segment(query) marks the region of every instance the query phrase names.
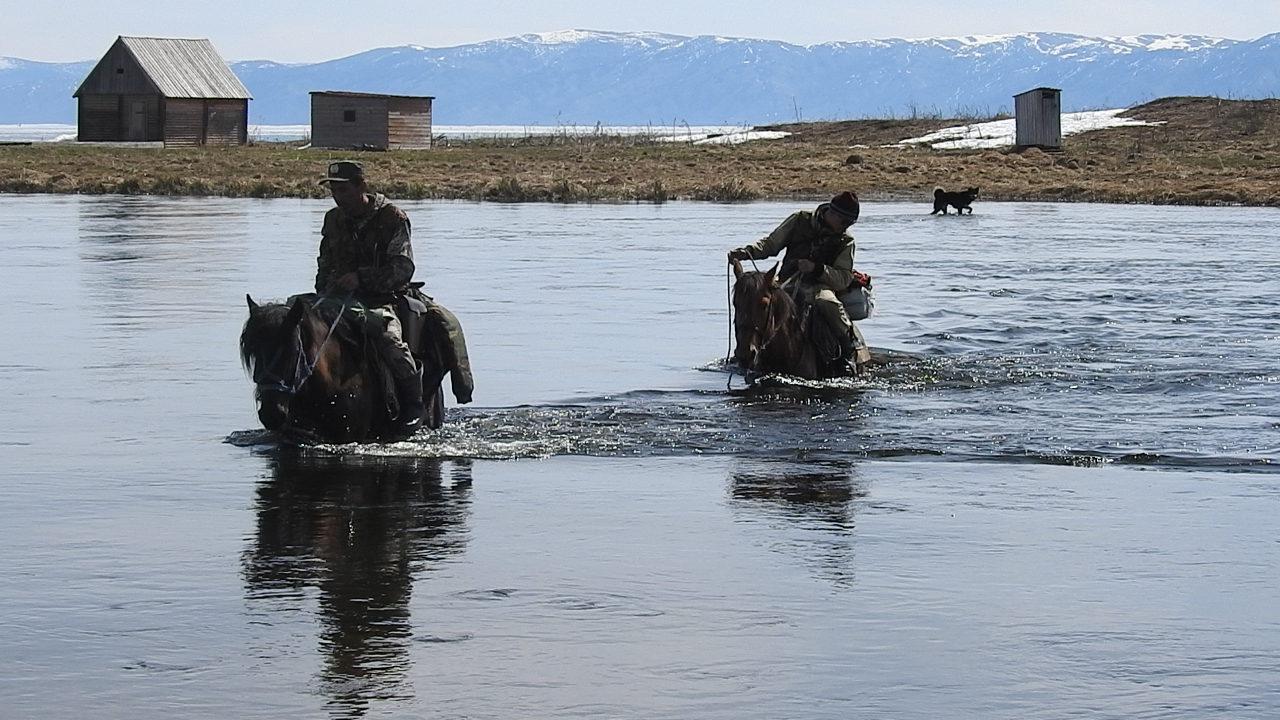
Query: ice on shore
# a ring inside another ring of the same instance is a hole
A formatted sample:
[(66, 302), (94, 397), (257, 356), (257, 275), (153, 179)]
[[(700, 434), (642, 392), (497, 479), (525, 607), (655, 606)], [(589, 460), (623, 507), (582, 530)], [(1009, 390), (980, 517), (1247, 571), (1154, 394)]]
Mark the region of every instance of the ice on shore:
[[(1015, 139), (1015, 119), (1001, 120), (949, 127), (923, 136), (900, 141), (897, 145), (929, 144), (933, 149), (980, 149), (1013, 146)], [(1061, 128), (1063, 136), (1112, 127), (1136, 126), (1160, 124), (1118, 116), (1127, 109), (1117, 109), (1065, 113), (1061, 114)]]
[[(431, 130), (439, 140), (510, 139), (555, 136), (575, 137), (606, 136), (627, 136), (646, 137), (665, 142), (690, 142), (700, 144), (734, 144), (749, 140), (782, 137), (787, 133), (756, 131), (745, 125), (692, 126), (622, 125), (584, 125), (559, 124), (555, 125), (435, 125)], [(39, 142), (75, 141), (77, 134), (76, 124), (0, 124), (0, 141)], [(275, 125), (250, 124), (248, 130), (249, 140), (264, 142), (281, 142), (300, 141), (310, 136), (310, 124)]]

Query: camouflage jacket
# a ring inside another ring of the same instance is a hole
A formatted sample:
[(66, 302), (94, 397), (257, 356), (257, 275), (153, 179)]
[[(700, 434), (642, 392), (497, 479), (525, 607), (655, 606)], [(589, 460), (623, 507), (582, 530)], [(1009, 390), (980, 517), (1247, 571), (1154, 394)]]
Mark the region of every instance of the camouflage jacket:
[(339, 207), (331, 208), (324, 217), (315, 284), (317, 292), (325, 294), (334, 280), (349, 272), (357, 273), (359, 280), (356, 298), (375, 304), (390, 302), (391, 296), (407, 287), (415, 271), (410, 238), (411, 228), (408, 216), (380, 194), (370, 194), (373, 204), (366, 214), (352, 217)]
[(798, 261), (807, 258), (818, 265), (813, 272), (805, 274), (804, 281), (825, 286), (838, 293), (845, 291), (853, 281), (855, 244), (853, 238), (847, 234), (834, 232), (822, 219), (823, 205), (815, 211), (799, 211), (791, 215), (768, 236), (743, 248), (753, 260), (770, 257), (786, 250), (779, 276), (783, 281), (799, 273)]

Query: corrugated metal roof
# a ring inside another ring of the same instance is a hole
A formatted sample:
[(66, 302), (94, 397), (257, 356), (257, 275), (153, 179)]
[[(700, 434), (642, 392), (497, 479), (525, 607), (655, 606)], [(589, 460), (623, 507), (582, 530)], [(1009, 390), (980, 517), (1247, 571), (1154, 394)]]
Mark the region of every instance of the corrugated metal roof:
[(348, 91), (310, 91), (309, 95), (325, 95), (347, 97), (374, 98), (394, 98), (417, 99), (435, 99), (435, 96), (408, 95), (375, 93)]
[(118, 40), (129, 50), (163, 96), (170, 98), (196, 98), (251, 99), (249, 91), (232, 71), (207, 39), (181, 39), (120, 36)]
[(1039, 87), (1035, 88), (1014, 95), (1015, 98), (1029, 93), (1043, 91), (1061, 92), (1061, 89), (1044, 86)]

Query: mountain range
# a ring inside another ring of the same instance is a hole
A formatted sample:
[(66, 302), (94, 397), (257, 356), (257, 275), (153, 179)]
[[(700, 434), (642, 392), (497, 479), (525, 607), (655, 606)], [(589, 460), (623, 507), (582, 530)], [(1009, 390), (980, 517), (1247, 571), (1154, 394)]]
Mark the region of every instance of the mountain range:
[[(1062, 88), (1063, 111), (1122, 107), (1169, 95), (1211, 95), (1239, 99), (1280, 96), (1280, 32), (1247, 41), (1187, 35), (1100, 37), (1047, 33), (920, 39), (894, 39), (802, 45), (755, 39), (576, 30), (526, 35), (446, 48), (411, 46), (381, 48), (326, 62), (289, 64), (263, 60), (232, 62), (231, 67), (253, 94), (249, 121), (262, 124), (307, 124), (310, 90), (339, 90), (433, 96), (435, 124), (592, 125), (762, 124), (787, 121), (922, 115), (986, 115), (1012, 111), (1012, 95), (1039, 86)], [(50, 63), (0, 57), (0, 123), (74, 123), (77, 108), (71, 95), (97, 61)]]

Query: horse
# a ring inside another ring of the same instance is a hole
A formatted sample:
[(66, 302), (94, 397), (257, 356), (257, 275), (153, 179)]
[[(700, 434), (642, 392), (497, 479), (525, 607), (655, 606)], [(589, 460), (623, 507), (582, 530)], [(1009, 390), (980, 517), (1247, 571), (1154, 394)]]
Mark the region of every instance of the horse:
[[(815, 342), (807, 328), (808, 323), (802, 308), (777, 279), (778, 264), (767, 272), (743, 271), (741, 262), (734, 260), (732, 264), (736, 280), (733, 287), (732, 299), (735, 342), (734, 359), (738, 366), (751, 376), (779, 373), (807, 379), (823, 379), (847, 374), (838, 356), (840, 351), (834, 341)], [(865, 355), (863, 351), (858, 354), (859, 370)]]
[[(342, 443), (375, 440), (401, 439), (390, 404), (394, 398), (388, 377), (377, 361), (376, 352), (365, 340), (363, 331), (351, 319), (348, 301), (320, 296), (296, 296), (287, 303), (258, 304), (246, 294), (249, 313), (240, 337), (241, 360), (254, 381), (259, 419), (264, 427), (289, 442), (325, 442)], [(433, 367), (432, 357), (422, 358), (425, 412), (421, 425), (435, 430), (443, 423), (443, 397), (440, 383), (444, 373)]]

